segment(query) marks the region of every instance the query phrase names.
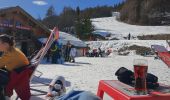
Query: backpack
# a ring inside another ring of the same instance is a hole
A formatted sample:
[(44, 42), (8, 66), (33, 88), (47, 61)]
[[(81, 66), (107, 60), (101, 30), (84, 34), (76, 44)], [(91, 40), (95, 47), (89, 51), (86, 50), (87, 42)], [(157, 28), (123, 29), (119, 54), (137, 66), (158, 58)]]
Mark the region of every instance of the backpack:
[(158, 81), (158, 77), (150, 73), (147, 73), (146, 81), (152, 83), (157, 83)]
[(134, 73), (130, 70), (126, 69), (128, 68), (122, 67), (118, 69), (115, 74), (117, 76), (118, 80), (126, 84), (132, 84), (132, 83), (134, 79)]
[[(134, 86), (135, 79), (134, 76), (134, 72), (131, 72), (133, 71), (126, 69), (128, 68), (122, 67), (118, 69), (115, 73), (115, 74), (120, 82), (122, 82), (129, 85)], [(146, 84), (148, 89), (154, 89), (158, 87), (159, 87), (159, 83), (157, 83), (158, 81), (158, 77), (150, 73), (147, 73), (146, 80)]]

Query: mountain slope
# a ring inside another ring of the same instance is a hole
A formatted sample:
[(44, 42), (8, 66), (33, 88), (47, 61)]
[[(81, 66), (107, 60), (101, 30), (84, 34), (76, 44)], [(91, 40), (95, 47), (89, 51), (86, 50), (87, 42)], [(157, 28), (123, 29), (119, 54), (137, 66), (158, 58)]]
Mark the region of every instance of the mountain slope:
[(101, 32), (99, 31), (104, 31), (108, 32), (112, 34), (112, 37), (110, 38), (124, 39), (124, 37), (127, 37), (129, 33), (134, 37), (145, 35), (150, 35), (150, 34), (154, 35), (159, 34), (170, 34), (170, 26), (146, 26), (132, 25), (121, 22), (117, 20), (116, 21), (116, 17), (106, 17), (104, 18), (100, 18), (92, 19), (92, 23), (95, 27), (95, 30)]

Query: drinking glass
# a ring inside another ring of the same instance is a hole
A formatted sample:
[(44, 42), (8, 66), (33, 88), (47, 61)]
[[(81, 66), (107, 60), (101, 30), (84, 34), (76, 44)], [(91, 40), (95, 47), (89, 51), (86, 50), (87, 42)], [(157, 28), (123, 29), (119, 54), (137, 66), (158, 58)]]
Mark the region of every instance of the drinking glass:
[(146, 78), (147, 74), (148, 64), (147, 60), (143, 59), (134, 59), (133, 66), (134, 64), (134, 70), (135, 84), (135, 90), (139, 93), (141, 93), (146, 94), (147, 90), (146, 83)]

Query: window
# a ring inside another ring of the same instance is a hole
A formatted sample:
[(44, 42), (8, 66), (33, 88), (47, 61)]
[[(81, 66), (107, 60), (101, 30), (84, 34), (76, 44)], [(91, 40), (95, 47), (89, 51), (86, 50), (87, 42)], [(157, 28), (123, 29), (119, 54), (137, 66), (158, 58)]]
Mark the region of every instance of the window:
[(21, 22), (17, 21), (16, 22), (16, 26), (21, 26), (22, 25)]
[(3, 33), (5, 29), (2, 27), (0, 27), (0, 33)]

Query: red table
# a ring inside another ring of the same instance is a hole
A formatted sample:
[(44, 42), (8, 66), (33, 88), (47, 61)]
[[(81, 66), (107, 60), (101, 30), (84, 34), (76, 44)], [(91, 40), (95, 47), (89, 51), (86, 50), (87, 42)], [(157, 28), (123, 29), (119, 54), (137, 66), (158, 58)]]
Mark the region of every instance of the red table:
[(110, 96), (115, 100), (170, 100), (170, 88), (169, 86), (161, 85), (157, 89), (153, 90), (147, 90), (150, 92), (146, 95), (140, 95), (135, 92), (134, 88), (121, 82), (117, 80), (102, 80), (99, 82), (98, 93), (97, 91), (97, 96), (101, 97), (103, 99), (104, 92), (108, 94)]

